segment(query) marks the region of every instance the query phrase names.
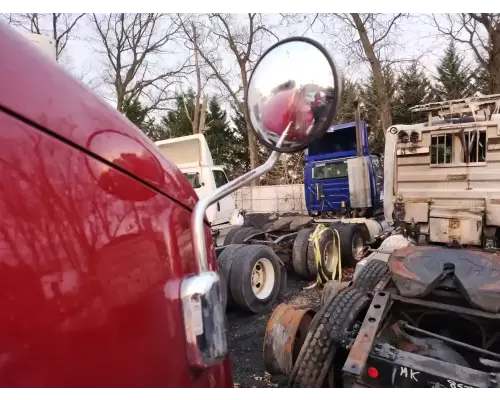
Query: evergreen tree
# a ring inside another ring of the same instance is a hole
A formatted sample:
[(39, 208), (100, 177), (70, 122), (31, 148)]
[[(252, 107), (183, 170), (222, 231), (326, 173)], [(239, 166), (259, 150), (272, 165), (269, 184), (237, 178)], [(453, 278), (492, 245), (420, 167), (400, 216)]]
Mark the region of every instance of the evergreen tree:
[(477, 64), (472, 75), (475, 81), (475, 89), (482, 94), (485, 95), (495, 94), (495, 84), (494, 80), (491, 76), (486, 68), (479, 64)]
[[(243, 170), (248, 170), (249, 160), (248, 150), (246, 144), (246, 133), (244, 137), (240, 132), (240, 130), (244, 132), (245, 125), (243, 116), (237, 113), (233, 121), (237, 129), (233, 129), (230, 125), (227, 113), (221, 106), (214, 96), (208, 103), (205, 127), (204, 133), (215, 164), (222, 165), (226, 168), (226, 172), (229, 178), (239, 175)], [(189, 90), (183, 93), (180, 93), (176, 96), (174, 108), (168, 112), (166, 116), (162, 117), (154, 132), (150, 137), (154, 140), (160, 140), (178, 137), (192, 134), (192, 125), (186, 111), (192, 116), (194, 112), (195, 94), (193, 90)]]
[[(167, 115), (161, 118), (159, 126), (159, 129), (162, 133), (162, 139), (173, 138), (192, 134), (192, 125), (190, 119), (194, 112), (195, 105), (195, 93), (192, 89), (188, 89), (186, 92), (177, 94), (175, 100), (175, 106), (172, 110), (168, 111)], [(189, 115), (186, 112), (186, 108)]]
[(123, 102), (122, 112), (126, 117), (147, 135), (154, 140), (155, 124), (155, 119), (148, 116), (149, 112), (146, 107), (144, 107), (138, 99), (132, 100), (128, 99)]
[(215, 164), (224, 165), (229, 175), (233, 175), (233, 171), (238, 168), (242, 154), (240, 150), (245, 149), (245, 144), (240, 135), (235, 134), (235, 131), (229, 126), (229, 122), (227, 116), (227, 112), (223, 110), (215, 97), (213, 97), (208, 104), (206, 128), (205, 133), (206, 139), (212, 155)]
[(131, 100), (127, 99), (123, 102), (122, 113), (133, 123), (140, 128), (141, 128), (147, 117), (148, 112), (146, 108), (142, 106), (142, 105), (138, 99)]
[[(237, 109), (233, 107), (233, 115), (232, 119), (234, 140), (236, 144), (233, 148), (233, 152), (235, 160), (234, 164), (231, 166), (232, 170), (231, 173), (233, 178), (249, 170), (250, 166), (250, 159), (248, 147), (248, 135), (244, 115)], [(262, 146), (258, 142), (257, 146), (259, 150), (262, 150)]]
[(417, 64), (415, 61), (405, 70), (401, 73), (397, 80), (397, 92), (395, 98), (393, 109), (393, 124), (409, 124), (416, 123), (419, 116), (410, 111), (410, 108), (416, 105), (431, 101), (432, 101), (432, 88), (429, 80), (421, 69), (419, 69)]
[(442, 58), (441, 58), (437, 67), (437, 73), (435, 91), (436, 100), (439, 101), (458, 99), (473, 95), (474, 91), (474, 86), (472, 80), (472, 75), (468, 67), (464, 65), (464, 58), (460, 56), (454, 42), (450, 40), (450, 42)]
[(355, 102), (358, 98), (358, 89), (355, 83), (344, 77), (342, 77), (342, 88), (341, 103), (336, 117), (333, 124), (339, 124), (354, 121), (355, 117)]

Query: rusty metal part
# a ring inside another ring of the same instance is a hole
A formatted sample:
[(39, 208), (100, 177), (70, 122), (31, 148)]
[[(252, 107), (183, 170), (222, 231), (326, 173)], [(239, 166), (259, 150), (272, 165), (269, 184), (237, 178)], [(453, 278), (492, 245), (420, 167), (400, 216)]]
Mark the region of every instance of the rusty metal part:
[(405, 322), (403, 321), (398, 321), (390, 327), (393, 334), (393, 338), (397, 349), (421, 355), (422, 356), (430, 357), (453, 364), (465, 367), (469, 367), (467, 360), (458, 352), (446, 344), (446, 340), (442, 340), (426, 336), (422, 337), (415, 337), (410, 335), (403, 330)]
[(409, 335), (403, 330), (401, 325), (401, 321), (397, 321), (397, 322), (391, 325), (390, 329), (392, 333), (393, 339), (397, 349), (409, 352), (419, 353), (428, 348), (424, 339), (414, 337)]
[(435, 290), (445, 278), (453, 278), (457, 289), (474, 308), (497, 314), (500, 310), (498, 299), (500, 292), (500, 256), (489, 252), (480, 251), (469, 249), (460, 249), (444, 248), (437, 246), (409, 246), (394, 251), (387, 262), (394, 283), (400, 295), (409, 298), (421, 298)]
[(384, 317), (391, 304), (389, 292), (376, 292), (357, 336), (351, 348), (348, 356), (343, 368), (343, 372), (359, 376), (363, 373), (370, 352), (373, 346), (376, 334), (383, 322)]
[(500, 354), (484, 349), (456, 340), (449, 338), (445, 336), (439, 335), (429, 331), (415, 327), (405, 322), (400, 322), (401, 329), (404, 329), (427, 336), (452, 344), (458, 347), (462, 347), (475, 352), (484, 354), (493, 358), (500, 359)]
[(441, 310), (461, 315), (465, 315), (472, 316), (494, 320), (500, 320), (500, 313), (495, 313), (487, 312), (470, 308), (462, 307), (444, 303), (425, 300), (413, 298), (409, 298), (395, 294), (391, 294), (392, 299), (401, 303), (410, 304), (427, 308), (434, 310)]
[(294, 305), (282, 303), (275, 309), (270, 318), (266, 327), (263, 348), (263, 357), (266, 370), (271, 374), (279, 374), (289, 376), (293, 367), (295, 361), (305, 340), (309, 327), (315, 315), (314, 311), (310, 309), (297, 309)]
[[(500, 374), (484, 372), (479, 370), (469, 368), (448, 362), (444, 362), (434, 358), (400, 350), (386, 343), (377, 343), (374, 347), (368, 361), (369, 365), (379, 370), (378, 387), (434, 387), (460, 388), (473, 387), (499, 387)], [(350, 383), (354, 379), (360, 384), (372, 383), (365, 378), (360, 379), (356, 376), (351, 376)], [(411, 379), (411, 371), (417, 379)]]

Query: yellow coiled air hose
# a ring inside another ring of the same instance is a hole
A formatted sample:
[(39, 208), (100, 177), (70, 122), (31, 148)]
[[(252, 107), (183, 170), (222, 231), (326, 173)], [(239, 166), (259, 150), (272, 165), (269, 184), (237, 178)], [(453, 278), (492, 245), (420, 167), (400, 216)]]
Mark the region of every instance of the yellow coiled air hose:
[[(322, 224), (318, 224), (308, 240), (313, 242), (314, 256), (317, 272), (316, 281), (312, 285), (303, 289), (311, 289), (319, 285), (323, 285), (330, 280), (335, 280), (337, 276), (340, 282), (342, 279), (342, 266), (341, 259), (340, 238), (337, 230), (329, 226), (326, 226)], [(328, 272), (326, 269), (326, 265), (323, 265), (322, 255), (319, 243), (321, 237), (326, 231), (331, 231), (333, 234), (333, 246), (337, 246), (338, 262), (334, 267), (332, 275), (332, 279), (328, 277)]]

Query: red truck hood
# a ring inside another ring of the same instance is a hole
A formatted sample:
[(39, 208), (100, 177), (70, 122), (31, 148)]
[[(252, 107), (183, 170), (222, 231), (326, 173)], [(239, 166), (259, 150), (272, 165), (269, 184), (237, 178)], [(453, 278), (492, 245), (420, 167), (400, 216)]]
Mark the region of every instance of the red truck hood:
[(0, 64), (0, 107), (26, 120), (49, 133), (71, 143), (84, 151), (89, 152), (127, 172), (166, 195), (192, 209), (198, 198), (192, 187), (177, 167), (165, 158), (150, 139), (125, 117), (119, 112), (71, 76), (53, 61), (39, 51), (33, 51), (33, 46), (13, 30), (4, 24), (0, 24), (0, 53), (4, 55)]

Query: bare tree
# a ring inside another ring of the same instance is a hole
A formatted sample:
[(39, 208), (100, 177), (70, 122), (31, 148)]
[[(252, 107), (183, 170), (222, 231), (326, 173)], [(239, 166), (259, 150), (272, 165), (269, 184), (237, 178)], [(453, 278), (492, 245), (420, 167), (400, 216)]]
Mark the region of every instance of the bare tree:
[[(176, 17), (169, 14), (150, 13), (146, 14), (132, 14), (118, 13), (100, 15), (92, 14), (90, 18), (94, 26), (98, 45), (97, 50), (105, 57), (105, 82), (112, 87), (118, 111), (122, 112), (125, 106), (146, 97), (148, 104), (144, 105), (146, 111), (168, 109), (167, 105), (170, 100), (174, 99), (176, 86), (182, 81), (191, 70), (189, 57), (173, 64), (166, 61), (179, 58), (176, 51), (180, 38), (180, 26)], [(162, 71), (157, 70), (156, 65), (162, 62)], [(163, 67), (167, 63), (170, 67)]]
[[(200, 132), (200, 126), (199, 122), (200, 116), (199, 117), (200, 109), (201, 85), (201, 73), (199, 64), (198, 49), (198, 37), (195, 25), (192, 23), (193, 42), (194, 50), (193, 48), (194, 54), (195, 69), (197, 81), (197, 90), (195, 98), (195, 107), (192, 124), (193, 124), (193, 133)], [(205, 104), (205, 108), (204, 112), (206, 112), (206, 101)]]
[[(193, 46), (194, 63), (196, 78), (196, 86), (197, 88), (194, 101), (194, 108), (193, 115), (190, 115), (187, 104), (183, 97), (185, 113), (192, 126), (192, 134), (203, 133), (206, 127), (206, 114), (208, 98), (203, 92), (201, 77), (201, 69), (199, 61), (198, 36), (195, 24), (192, 20), (191, 24), (192, 34), (191, 38)], [(181, 18), (180, 21), (181, 25), (183, 28), (185, 33), (187, 33), (187, 28)], [(200, 106), (200, 100), (202, 97), (202, 102)]]
[(461, 13), (459, 14), (445, 14), (445, 23), (432, 14), (432, 20), (434, 25), (441, 34), (451, 37), (455, 41), (467, 45), (473, 53), (478, 63), (486, 72), (488, 79), (488, 89), (490, 93), (500, 93), (500, 13)]
[[(396, 33), (402, 19), (408, 16), (404, 14), (352, 13), (348, 14), (334, 14), (333, 18), (341, 22), (335, 33), (350, 63), (360, 63), (368, 64), (373, 77), (377, 95), (380, 125), (384, 132), (392, 123), (391, 101), (385, 84), (384, 73), (384, 68), (396, 62), (409, 60), (398, 59), (395, 52), (397, 46)], [(319, 19), (327, 32), (330, 26), (336, 26), (326, 16), (320, 15)]]
[(85, 14), (63, 13), (50, 13), (46, 14), (38, 13), (26, 13), (24, 14), (3, 14), (4, 18), (13, 26), (20, 27), (32, 33), (49, 36), (54, 39), (56, 48), (56, 57), (58, 61), (69, 43), (68, 42), (73, 36), (74, 31), (78, 23)]
[[(198, 16), (198, 27), (203, 33), (203, 38), (198, 37), (197, 49), (206, 67), (208, 78), (216, 79), (228, 95), (230, 99), (244, 116), (248, 135), (250, 159), (251, 168), (255, 168), (259, 162), (256, 138), (251, 133), (251, 125), (242, 100), (247, 96), (249, 75), (254, 64), (262, 52), (267, 40), (277, 39), (270, 26), (266, 22), (263, 14), (249, 13), (243, 16), (236, 14), (224, 14), (214, 13)], [(191, 43), (195, 42), (195, 37), (184, 23), (184, 32)], [(236, 61), (237, 69), (233, 69), (234, 61)], [(230, 61), (225, 57), (230, 55)]]

